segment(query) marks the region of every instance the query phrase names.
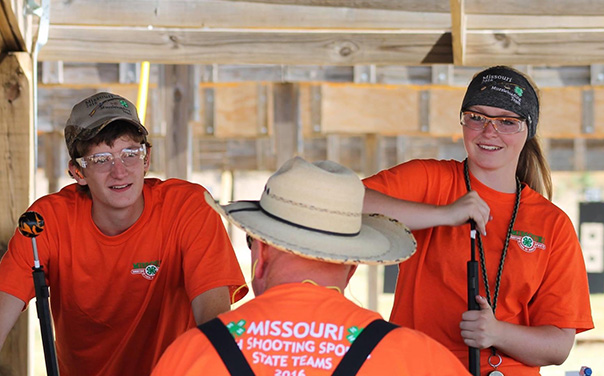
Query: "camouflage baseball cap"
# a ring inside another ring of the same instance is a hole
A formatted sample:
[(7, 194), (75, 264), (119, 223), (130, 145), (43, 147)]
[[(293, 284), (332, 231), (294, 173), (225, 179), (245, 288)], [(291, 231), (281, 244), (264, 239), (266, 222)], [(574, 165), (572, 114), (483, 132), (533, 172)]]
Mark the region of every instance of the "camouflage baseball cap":
[(115, 121), (120, 120), (128, 122), (138, 127), (139, 132), (146, 136), (148, 133), (144, 126), (140, 122), (135, 105), (128, 100), (118, 95), (101, 91), (81, 101), (73, 107), (64, 131), (67, 147), (71, 154), (73, 144), (78, 140), (85, 141), (92, 139), (107, 125)]

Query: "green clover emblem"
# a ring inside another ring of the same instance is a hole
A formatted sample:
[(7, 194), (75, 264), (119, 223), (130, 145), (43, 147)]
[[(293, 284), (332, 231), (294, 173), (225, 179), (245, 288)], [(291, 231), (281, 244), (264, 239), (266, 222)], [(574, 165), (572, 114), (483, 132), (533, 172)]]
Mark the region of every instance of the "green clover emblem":
[(120, 104), (125, 107), (129, 107), (127, 102), (123, 100), (120, 100)]
[(514, 90), (517, 95), (522, 96), (523, 94), (523, 89), (519, 87), (515, 87), (515, 89)]
[(525, 247), (530, 248), (533, 246), (534, 242), (532, 238), (528, 236), (524, 236), (522, 239), (522, 243)]
[(158, 267), (154, 265), (148, 265), (145, 269), (146, 274), (152, 276), (156, 274), (158, 270)]
[(360, 328), (356, 326), (354, 326), (346, 330), (350, 333), (346, 336), (346, 339), (352, 344), (363, 330), (363, 328)]
[(234, 337), (236, 336), (240, 336), (245, 333), (246, 329), (245, 328), (246, 321), (242, 319), (238, 322), (237, 323), (231, 322), (226, 325), (226, 326), (229, 331)]

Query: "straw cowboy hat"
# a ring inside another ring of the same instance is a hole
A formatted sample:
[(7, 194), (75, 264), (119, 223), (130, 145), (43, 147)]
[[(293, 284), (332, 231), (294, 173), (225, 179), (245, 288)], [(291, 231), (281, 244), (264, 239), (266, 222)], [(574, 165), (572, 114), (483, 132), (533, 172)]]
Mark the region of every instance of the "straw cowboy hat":
[(218, 205), (206, 191), (206, 200), (212, 208), (251, 236), (280, 250), (292, 253), (302, 257), (340, 264), (396, 264), (408, 259), (416, 250), (416, 241), (408, 228), (400, 222), (379, 214), (362, 214), (364, 187), (361, 181), (353, 171), (334, 162), (326, 161), (310, 163), (298, 156), (289, 160), (269, 178), (259, 201), (238, 201), (224, 206)]

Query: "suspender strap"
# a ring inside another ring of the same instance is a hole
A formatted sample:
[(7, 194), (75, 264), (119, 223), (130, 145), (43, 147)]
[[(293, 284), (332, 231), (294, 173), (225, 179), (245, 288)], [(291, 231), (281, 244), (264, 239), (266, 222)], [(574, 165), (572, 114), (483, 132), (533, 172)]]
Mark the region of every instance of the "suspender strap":
[(359, 335), (355, 340), (334, 371), (332, 376), (343, 376), (356, 375), (369, 355), (386, 334), (397, 327), (396, 325), (381, 319), (377, 319), (369, 324)]
[(248, 363), (233, 337), (229, 331), (220, 319), (216, 318), (197, 327), (206, 335), (220, 356), (224, 364), (230, 373), (231, 375), (242, 376), (254, 376), (254, 373)]

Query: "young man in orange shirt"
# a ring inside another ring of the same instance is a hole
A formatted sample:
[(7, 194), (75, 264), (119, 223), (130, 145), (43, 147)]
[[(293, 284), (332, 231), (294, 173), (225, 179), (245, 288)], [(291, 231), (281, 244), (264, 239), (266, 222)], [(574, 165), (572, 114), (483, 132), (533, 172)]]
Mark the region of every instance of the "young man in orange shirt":
[(153, 376), (174, 375), (269, 375), (273, 376), (382, 375), (467, 375), (465, 368), (448, 350), (424, 334), (405, 328), (399, 328), (382, 320), (379, 314), (360, 307), (345, 298), (342, 292), (359, 263), (390, 264), (404, 261), (415, 252), (415, 241), (407, 228), (398, 221), (376, 214), (362, 214), (364, 186), (354, 172), (333, 162), (325, 161), (312, 164), (298, 157), (287, 162), (268, 180), (260, 201), (240, 201), (221, 207), (206, 195), (209, 205), (247, 233), (252, 259), (252, 285), (257, 297), (233, 311), (219, 315), (217, 319), (185, 333), (168, 348), (153, 372)]
[[(148, 375), (165, 348), (181, 333), (230, 309), (231, 300), (239, 300), (245, 292), (243, 276), (220, 218), (203, 200), (205, 189), (199, 185), (176, 179), (162, 180), (144, 178), (149, 166), (151, 147), (147, 140), (147, 131), (138, 118), (134, 105), (124, 98), (110, 93), (98, 93), (75, 105), (65, 128), (65, 137), (70, 156), (69, 171), (77, 182), (38, 200), (28, 209), (42, 215), (45, 222), (44, 230), (37, 238), (39, 257), (46, 273), (46, 282), (50, 287), (51, 305), (56, 333), (56, 350), (61, 375)], [(0, 347), (22, 310), (35, 295), (32, 278), (33, 254), (30, 240), (16, 232), (0, 265)]]

